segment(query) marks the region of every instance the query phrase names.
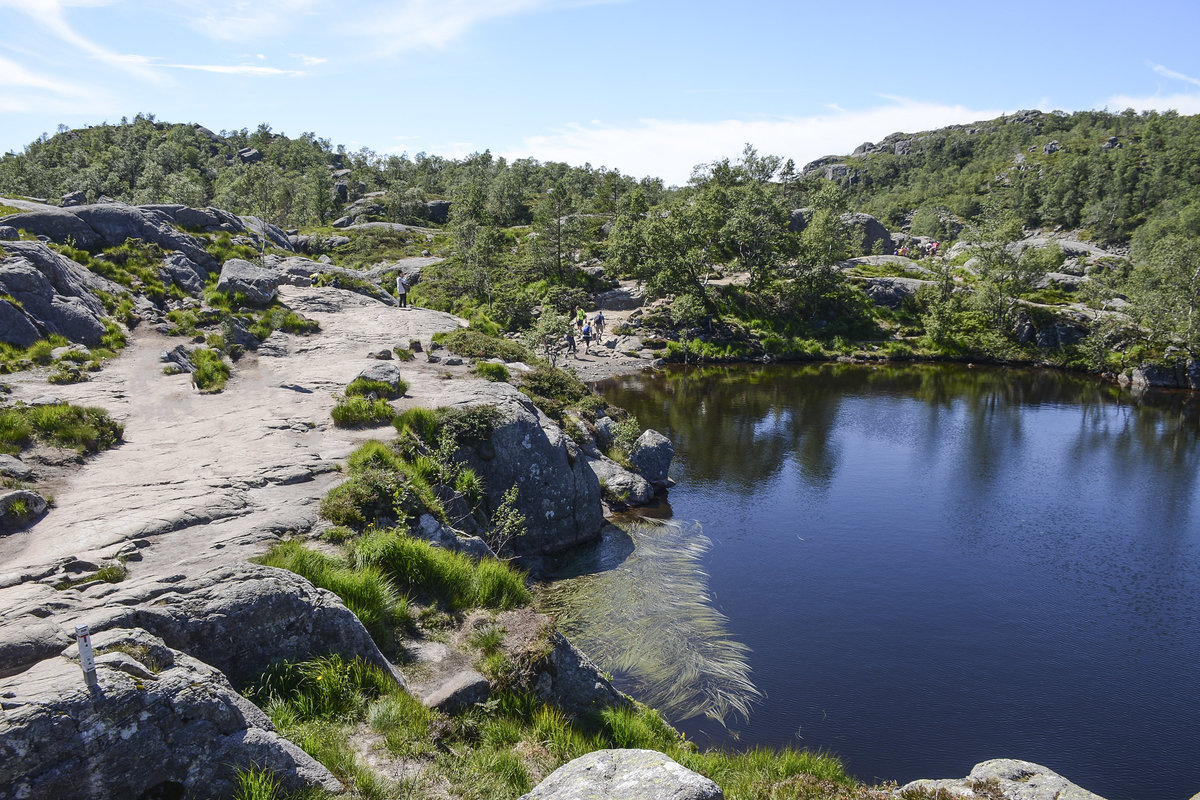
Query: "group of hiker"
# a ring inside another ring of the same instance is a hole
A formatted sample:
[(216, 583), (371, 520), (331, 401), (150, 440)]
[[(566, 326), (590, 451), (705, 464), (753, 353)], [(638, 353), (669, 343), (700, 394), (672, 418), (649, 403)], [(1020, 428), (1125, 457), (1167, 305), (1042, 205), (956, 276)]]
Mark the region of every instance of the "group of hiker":
[(894, 254), (899, 256), (908, 257), (928, 258), (936, 256), (939, 250), (940, 245), (938, 241), (918, 241), (912, 248), (907, 240), (895, 249)]
[(598, 342), (604, 331), (605, 319), (602, 310), (598, 310), (594, 317), (589, 320), (584, 310), (577, 305), (572, 316), (572, 324), (565, 335), (566, 351), (572, 354), (577, 353), (575, 337), (577, 331), (584, 344), (585, 353), (590, 353), (590, 346), (593, 340)]

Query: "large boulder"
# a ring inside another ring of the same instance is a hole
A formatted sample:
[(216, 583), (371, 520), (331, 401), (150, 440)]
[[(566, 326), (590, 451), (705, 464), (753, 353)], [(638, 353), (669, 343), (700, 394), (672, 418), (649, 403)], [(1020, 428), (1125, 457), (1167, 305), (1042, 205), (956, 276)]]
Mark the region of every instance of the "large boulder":
[(1105, 800), (1100, 796), (1079, 787), (1046, 767), (1027, 761), (1004, 759), (996, 759), (977, 764), (966, 778), (934, 780), (925, 779), (912, 782), (900, 788), (899, 792), (901, 796), (923, 792), (928, 796), (941, 796), (970, 798), (979, 796), (974, 788), (980, 784), (989, 784), (989, 796), (1002, 800)]
[(516, 555), (534, 559), (598, 538), (602, 523), (599, 483), (578, 445), (513, 386), (505, 383), (472, 381), (446, 387), (444, 405), (461, 408), (484, 405), (494, 406), (499, 413), (499, 420), (488, 440), (463, 449), (459, 454), (483, 479), (486, 487), (485, 510), (490, 515), (501, 503), (505, 493), (514, 485), (518, 486), (517, 509), (526, 517), (528, 533), (513, 540), (512, 545)]
[[(103, 291), (115, 295), (125, 293), (125, 288), (94, 274), (75, 262), (52, 251), (40, 242), (21, 241), (4, 244), (3, 249), (9, 252), (9, 257), (0, 262), (0, 290), (15, 299), (16, 303), (6, 302), (7, 308), (0, 309), (4, 329), (14, 337), (3, 341), (29, 343), (30, 326), (37, 331), (37, 338), (57, 334), (90, 347), (98, 346), (106, 331), (105, 323), (106, 311), (95, 291)], [(27, 324), (22, 324), (19, 317), (23, 317)]]
[(248, 302), (255, 305), (267, 305), (275, 298), (279, 282), (278, 274), (273, 270), (259, 267), (243, 259), (234, 258), (224, 263), (217, 285), (217, 290), (225, 292), (237, 292), (243, 294)]
[(520, 800), (724, 800), (723, 792), (713, 781), (685, 768), (664, 754), (648, 750), (600, 750), (573, 760), (553, 772)]
[(97, 653), (94, 687), (84, 682), (75, 646), (68, 647), (61, 656), (42, 661), (20, 675), (0, 679), (4, 711), (0, 726), (0, 800), (57, 800), (68, 797), (233, 797), (237, 790), (237, 770), (269, 769), (289, 792), (317, 788), (340, 792), (341, 785), (327, 769), (277, 733), (266, 714), (236, 692), (221, 672), (170, 647), (143, 630), (113, 630), (93, 637)]
[(142, 209), (119, 203), (97, 203), (67, 208), (46, 208), (14, 215), (7, 218), (5, 223), (37, 235), (45, 235), (55, 242), (72, 244), (83, 249), (94, 250), (120, 245), (130, 238), (139, 239), (156, 244), (168, 251), (178, 250), (194, 262), (206, 268), (215, 268), (215, 261), (194, 237), (177, 229), (171, 216), (153, 208)]
[(198, 295), (203, 291), (207, 277), (208, 271), (193, 262), (182, 253), (176, 252), (167, 255), (162, 262), (163, 284), (173, 283), (191, 295)]
[(841, 222), (849, 228), (853, 237), (861, 237), (861, 246), (864, 256), (877, 252), (884, 253), (892, 253), (892, 235), (878, 220), (869, 214), (861, 213), (848, 213), (841, 216)]
[(361, 657), (387, 671), (394, 672), (356, 616), (333, 593), (313, 587), (306, 579), (285, 570), (245, 563), (216, 568), (191, 579), (176, 575), (132, 585), (116, 584), (102, 592), (68, 590), (61, 593), (40, 584), (24, 584), (22, 596), (13, 601), (6, 617), (0, 621), (0, 674), (12, 674), (63, 650), (71, 641), (69, 633), (76, 620), (86, 620), (94, 633), (120, 628), (142, 628), (163, 639), (168, 646), (193, 656), (222, 671), (237, 686), (256, 678), (267, 666), (282, 660), (301, 660), (336, 653), (348, 658)]
[(912, 278), (890, 277), (878, 277), (861, 279), (864, 291), (869, 299), (876, 305), (898, 310), (906, 299), (915, 296), (920, 287), (932, 282)]
[(595, 295), (595, 304), (598, 309), (617, 311), (631, 310), (642, 307), (645, 303), (645, 295), (643, 290), (637, 287), (621, 287), (604, 292)]
[(630, 460), (634, 467), (654, 486), (662, 487), (667, 485), (669, 468), (673, 459), (674, 451), (673, 445), (669, 439), (660, 433), (648, 428), (637, 438), (630, 456)]
[(653, 486), (643, 477), (622, 467), (607, 457), (601, 456), (594, 458), (588, 458), (588, 463), (596, 475), (601, 487), (603, 497), (610, 507), (616, 509), (632, 506), (644, 505), (653, 500), (655, 492)]

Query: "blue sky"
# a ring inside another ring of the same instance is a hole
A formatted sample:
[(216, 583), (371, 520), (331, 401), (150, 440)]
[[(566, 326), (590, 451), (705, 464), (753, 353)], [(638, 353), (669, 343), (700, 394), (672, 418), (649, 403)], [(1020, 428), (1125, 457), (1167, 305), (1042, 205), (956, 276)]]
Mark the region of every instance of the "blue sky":
[(268, 126), (293, 137), (307, 130), (353, 150), (460, 157), (486, 148), (498, 155), (601, 165), (682, 184), (695, 164), (740, 154), (743, 142), (803, 163), (886, 135), (984, 119), (1021, 109), (1157, 108), (1200, 114), (1200, 4), (1178, 0), (1130, 2), (875, 2), (835, 3), (691, 0), (388, 0), (0, 0), (0, 151), (19, 150), (42, 133), (149, 113), (168, 122), (198, 122), (216, 131)]

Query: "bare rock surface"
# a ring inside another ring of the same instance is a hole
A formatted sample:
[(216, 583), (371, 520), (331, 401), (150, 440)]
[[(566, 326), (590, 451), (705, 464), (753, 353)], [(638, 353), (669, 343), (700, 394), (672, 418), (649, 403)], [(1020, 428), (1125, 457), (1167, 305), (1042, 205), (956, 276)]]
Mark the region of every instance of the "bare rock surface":
[(662, 753), (648, 750), (600, 750), (573, 760), (553, 772), (520, 800), (724, 800), (723, 792), (713, 781), (683, 767)]
[(331, 773), (292, 743), (280, 737), (265, 714), (236, 692), (220, 671), (172, 648), (145, 632), (133, 628), (93, 637), (97, 648), (95, 687), (83, 681), (76, 647), (41, 661), (19, 676), (0, 679), (0, 800), (57, 800), (68, 797), (201, 796), (227, 799), (235, 794), (234, 769), (271, 768), (290, 791), (317, 785), (334, 792), (343, 788)]
[[(1079, 787), (1046, 767), (1027, 761), (1007, 759), (994, 759), (976, 765), (968, 776), (962, 779), (920, 780), (912, 782), (898, 789), (897, 796), (902, 796), (906, 792), (924, 791), (930, 793), (940, 790), (952, 797), (970, 798), (985, 797), (998, 797), (1007, 800), (1105, 800), (1100, 796)], [(989, 794), (982, 794), (985, 788)]]

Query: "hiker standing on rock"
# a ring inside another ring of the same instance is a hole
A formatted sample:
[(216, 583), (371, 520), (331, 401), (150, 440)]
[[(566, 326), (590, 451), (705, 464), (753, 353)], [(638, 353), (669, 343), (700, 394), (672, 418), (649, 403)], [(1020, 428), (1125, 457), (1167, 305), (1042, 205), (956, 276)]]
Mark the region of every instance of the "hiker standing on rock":
[(403, 273), (397, 275), (396, 282), (396, 290), (399, 307), (403, 308), (407, 307), (407, 298), (408, 286)]
[(593, 320), (595, 331), (595, 335), (598, 341), (601, 336), (603, 336), (605, 323), (605, 318), (601, 310), (597, 312)]

